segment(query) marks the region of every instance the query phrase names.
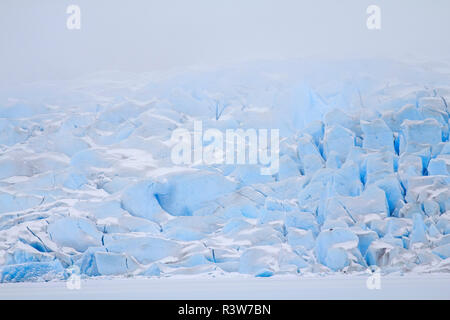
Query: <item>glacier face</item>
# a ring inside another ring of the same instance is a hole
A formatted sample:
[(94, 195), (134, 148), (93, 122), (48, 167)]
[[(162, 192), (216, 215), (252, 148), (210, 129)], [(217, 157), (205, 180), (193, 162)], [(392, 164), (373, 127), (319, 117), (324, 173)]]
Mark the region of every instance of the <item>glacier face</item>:
[[(370, 266), (377, 266), (386, 272), (450, 272), (450, 158), (449, 125), (450, 78), (449, 72), (385, 61), (354, 61), (335, 63), (276, 62), (208, 70), (191, 70), (168, 75), (100, 73), (74, 81), (30, 84), (0, 90), (0, 282), (63, 279), (74, 265), (83, 276), (162, 276), (196, 274), (246, 274), (264, 277), (280, 274), (300, 274), (322, 272), (363, 272)], [(221, 130), (243, 128), (280, 129), (280, 171), (272, 176), (261, 176), (258, 165), (174, 165), (171, 160), (171, 133), (178, 128), (191, 129), (198, 119), (204, 126)]]

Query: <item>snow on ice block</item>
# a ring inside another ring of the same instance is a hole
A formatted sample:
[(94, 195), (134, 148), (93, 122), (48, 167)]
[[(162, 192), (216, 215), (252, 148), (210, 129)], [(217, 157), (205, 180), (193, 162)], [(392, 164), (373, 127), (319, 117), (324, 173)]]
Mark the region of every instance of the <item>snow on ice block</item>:
[(86, 113), (70, 112), (59, 128), (58, 133), (67, 136), (76, 136), (81, 137), (85, 136), (86, 132), (95, 122), (98, 118), (97, 114), (90, 113)]
[(290, 212), (286, 213), (285, 223), (287, 227), (291, 227), (299, 229), (307, 230), (311, 230), (314, 234), (317, 234), (319, 230), (319, 226), (313, 214), (308, 212), (303, 212), (293, 211), (295, 212)]
[(139, 263), (146, 264), (168, 257), (178, 257), (182, 248), (177, 242), (161, 238), (138, 235), (126, 234), (114, 234), (112, 235), (105, 235), (104, 240), (104, 244), (109, 252), (120, 253), (125, 253), (135, 258)]
[(361, 121), (361, 128), (363, 132), (363, 147), (368, 149), (372, 149), (379, 150), (387, 148), (388, 151), (394, 151), (394, 139), (393, 134), (391, 130), (382, 119), (376, 119), (370, 122), (365, 121)]
[(99, 276), (100, 274), (98, 270), (95, 257), (95, 253), (98, 252), (106, 252), (106, 248), (104, 247), (90, 247), (85, 251), (84, 251), (82, 255), (77, 259), (75, 265), (79, 267), (81, 273), (90, 276)]
[(426, 243), (428, 239), (427, 238), (427, 228), (423, 220), (423, 218), (422, 214), (415, 213), (413, 217), (413, 228), (410, 237), (410, 242), (411, 244), (419, 242), (420, 243)]
[(245, 274), (249, 274), (253, 275), (257, 277), (269, 277), (273, 275), (279, 268), (278, 256), (280, 250), (278, 246), (259, 246), (257, 247), (249, 248), (241, 255), (239, 263), (239, 272)]
[(121, 202), (122, 208), (130, 213), (131, 215), (151, 220), (157, 222), (166, 221), (168, 218), (166, 213), (164, 213), (156, 197), (157, 192), (165, 192), (166, 188), (163, 184), (149, 180), (145, 180), (127, 188), (123, 193)]
[(337, 220), (343, 222), (345, 226), (353, 225), (357, 220), (346, 209), (341, 200), (340, 197), (332, 197), (328, 199), (325, 196), (319, 205), (318, 210), (318, 221), (324, 224), (322, 228), (329, 225), (333, 227)]
[(126, 214), (126, 211), (122, 209), (120, 202), (115, 200), (104, 200), (102, 201), (78, 201), (74, 206), (74, 208), (80, 211), (88, 212), (97, 219), (102, 219), (112, 217), (118, 218)]
[(337, 126), (327, 127), (325, 131), (324, 143), (324, 151), (326, 158), (334, 150), (339, 156), (342, 162), (346, 159), (347, 155), (351, 149), (355, 144), (355, 136), (353, 132), (348, 129), (338, 125)]
[(54, 260), (54, 256), (48, 253), (40, 251), (30, 245), (26, 244), (22, 242), (18, 242), (6, 252), (5, 260), (5, 264), (21, 264), (31, 262), (48, 262)]
[(402, 138), (400, 146), (400, 153), (411, 150), (415, 144), (437, 146), (442, 140), (442, 130), (440, 125), (437, 120), (433, 119), (426, 119), (424, 120), (406, 120), (401, 124), (402, 132)]
[(312, 174), (324, 166), (324, 161), (312, 137), (307, 134), (303, 134), (303, 136), (298, 139), (297, 148), (297, 155), (299, 159), (300, 163), (300, 167), (302, 171), (305, 175), (310, 175)]
[(381, 267), (386, 266), (390, 264), (392, 260), (398, 252), (398, 248), (391, 244), (381, 240), (374, 240), (370, 245), (368, 249), (365, 257), (366, 261), (369, 266), (374, 265)]
[(376, 186), (384, 191), (385, 191), (390, 213), (393, 214), (395, 210), (399, 210), (403, 204), (403, 193), (401, 185), (396, 175), (392, 174), (387, 176), (380, 180), (375, 183)]
[(136, 127), (132, 124), (128, 122), (122, 124), (117, 126), (111, 134), (107, 135), (103, 133), (103, 132), (99, 134), (92, 130), (89, 133), (90, 138), (98, 145), (109, 146), (107, 145), (116, 144), (127, 139), (134, 131)]
[(448, 213), (441, 215), (438, 219), (437, 223), (436, 224), (437, 229), (443, 234), (445, 235), (450, 234), (450, 214)]
[(87, 149), (91, 146), (82, 139), (77, 137), (71, 137), (64, 134), (52, 136), (51, 137), (53, 141), (52, 151), (63, 153), (69, 157), (71, 157), (77, 153)]
[[(444, 235), (437, 241), (437, 245), (440, 246), (450, 244), (450, 235)], [(437, 230), (436, 236), (439, 237), (440, 235), (438, 231)], [(431, 228), (435, 225), (430, 225), (429, 231)]]
[(182, 267), (194, 267), (202, 265), (210, 265), (211, 261), (207, 259), (203, 253), (191, 253), (193, 254), (188, 254), (183, 256), (183, 257), (180, 261), (176, 263), (177, 266)]
[(149, 105), (140, 105), (136, 103), (130, 102), (125, 102), (108, 108), (100, 114), (98, 120), (108, 122), (114, 125), (118, 125), (123, 123), (130, 119), (137, 117), (140, 114), (148, 109)]
[(210, 203), (197, 211), (193, 212), (193, 215), (198, 216), (205, 216), (209, 215), (214, 214), (218, 217), (225, 218), (225, 219), (234, 218), (244, 217), (251, 218), (258, 218), (261, 212), (261, 210), (257, 208), (256, 203), (238, 193), (233, 193), (220, 198), (215, 201)]
[(392, 152), (383, 151), (379, 152), (371, 152), (367, 154), (363, 163), (363, 176), (365, 184), (369, 184), (373, 183), (390, 175), (394, 173), (396, 158)]
[(288, 228), (287, 240), (290, 245), (295, 248), (296, 247), (300, 246), (308, 250), (313, 248), (315, 243), (313, 234), (311, 230), (305, 230), (293, 228)]
[(280, 141), (279, 152), (280, 156), (288, 156), (295, 161), (299, 160), (298, 159), (298, 156), (296, 143), (296, 139), (294, 137), (290, 137), (288, 138), (281, 138)]
[(270, 246), (274, 246), (283, 243), (283, 236), (281, 232), (270, 225), (262, 225), (260, 226), (254, 226), (248, 229), (245, 229), (233, 234), (232, 239), (233, 243), (237, 245), (246, 246), (261, 246), (265, 245)]
[(100, 168), (107, 168), (111, 166), (112, 160), (105, 156), (104, 152), (100, 150), (86, 149), (88, 150), (83, 150), (75, 154), (72, 158), (70, 164), (77, 169), (85, 171), (89, 170), (93, 167)]
[(450, 174), (450, 155), (440, 155), (436, 158), (430, 160), (427, 170), (429, 175), (444, 175), (449, 176)]
[(170, 239), (185, 241), (192, 241), (199, 240), (205, 238), (206, 235), (196, 230), (180, 227), (175, 227), (177, 228), (172, 228), (166, 231), (164, 231), (164, 235)]
[(383, 114), (383, 118), (388, 126), (394, 131), (398, 132), (401, 131), (401, 127), (402, 123), (406, 120), (423, 120), (423, 117), (417, 107), (412, 104), (406, 104), (401, 109), (396, 112), (387, 112)]
[(423, 209), (423, 210), (427, 216), (431, 217), (440, 215), (440, 209), (439, 205), (436, 201), (430, 200), (426, 200), (422, 203)]
[(398, 217), (400, 217), (412, 220), (415, 214), (423, 214), (423, 211), (421, 206), (419, 202), (409, 202), (411, 203), (406, 203), (398, 212)]
[(58, 260), (47, 262), (28, 262), (28, 263), (0, 266), (0, 282), (20, 282), (25, 281), (48, 280), (53, 279), (58, 277), (58, 275), (62, 277), (63, 268), (61, 264)]
[(61, 169), (67, 168), (69, 163), (69, 159), (66, 155), (51, 152), (47, 152), (42, 154), (30, 155), (26, 157), (26, 160), (33, 169), (33, 173), (36, 174), (51, 171), (49, 172), (54, 172)]
[(13, 195), (8, 193), (4, 193), (0, 192), (0, 214), (3, 213), (19, 211), (25, 210), (34, 207), (38, 205), (43, 201), (42, 197), (35, 196), (31, 195)]
[(108, 181), (102, 185), (103, 189), (110, 194), (112, 194), (122, 190), (130, 184), (133, 183), (128, 178), (117, 176), (110, 178), (112, 179)]
[(278, 260), (280, 268), (279, 272), (288, 273), (292, 273), (299, 272), (299, 269), (306, 268), (309, 266), (305, 259), (300, 256), (297, 252), (299, 251), (303, 254), (305, 251), (302, 247), (298, 247), (293, 250), (289, 247), (283, 246), (278, 257)]
[(305, 175), (309, 176), (314, 174), (315, 172), (324, 167), (324, 161), (320, 155), (313, 154), (309, 154), (304, 156), (300, 159), (300, 166), (304, 174)]
[(384, 221), (386, 222), (385, 227), (385, 234), (400, 238), (400, 237), (407, 236), (410, 234), (412, 227), (412, 223), (411, 219), (407, 218), (388, 218)]
[(213, 247), (209, 246), (210, 252), (210, 253), (205, 255), (208, 259), (208, 260), (216, 263), (231, 262), (238, 262), (241, 254), (241, 251), (238, 250), (233, 248), (223, 248), (219, 246), (217, 247), (213, 246)]
[(261, 183), (266, 183), (273, 182), (274, 178), (270, 175), (261, 175), (261, 166), (257, 165), (251, 165), (245, 164), (243, 165), (237, 165), (235, 169), (230, 173), (229, 177), (234, 179), (239, 182), (239, 186), (243, 186)]
[(102, 242), (102, 233), (98, 231), (95, 224), (89, 220), (84, 218), (79, 218), (65, 217), (51, 222), (47, 228), (47, 230), (52, 240), (57, 244), (64, 247), (70, 247), (80, 252), (84, 252), (89, 247), (101, 246)]
[(407, 237), (401, 238), (393, 237), (392, 235), (388, 234), (383, 237), (380, 240), (391, 245), (397, 249), (399, 248), (403, 248), (405, 245), (408, 246), (409, 246), (410, 241), (409, 240), (411, 239), (405, 238)]
[(270, 211), (276, 211), (274, 210), (283, 211), (291, 211), (297, 209), (298, 207), (296, 204), (289, 201), (283, 200), (279, 200), (270, 196), (266, 198), (265, 203), (265, 208)]
[(119, 253), (103, 252), (99, 251), (94, 253), (97, 268), (100, 275), (119, 275), (128, 273), (134, 271), (138, 266), (136, 262), (135, 262), (124, 254)]
[(438, 203), (442, 213), (450, 209), (450, 187), (449, 189), (450, 181), (450, 176), (445, 176), (440, 175), (436, 176), (425, 176), (413, 177), (408, 180), (408, 185), (407, 192), (405, 198), (406, 202), (411, 203), (422, 203), (426, 200), (432, 200)]
[(437, 97), (423, 97), (419, 98), (418, 103), (419, 108), (430, 108), (441, 111), (441, 112), (445, 112), (447, 111), (447, 107), (443, 98), (439, 96), (435, 96)]
[(330, 229), (342, 228), (346, 229), (350, 226), (349, 225), (344, 219), (327, 219), (323, 224), (321, 228), (321, 230)]
[(177, 123), (170, 119), (155, 113), (156, 112), (152, 110), (141, 114), (134, 122), (139, 126), (135, 132), (135, 134), (144, 138), (159, 136), (166, 137), (170, 136), (171, 131), (175, 130), (177, 127)]
[(26, 176), (30, 177), (35, 173), (32, 167), (29, 162), (24, 160), (24, 155), (20, 153), (10, 153), (5, 154), (0, 157), (0, 179), (3, 179), (16, 176)]
[[(270, 188), (265, 194), (266, 195), (274, 197), (281, 200), (286, 199), (290, 199), (297, 198), (299, 193), (304, 187), (309, 178), (303, 176), (294, 177), (290, 178), (284, 180), (269, 184)], [(260, 197), (264, 204), (265, 199), (260, 192), (255, 193)], [(239, 192), (242, 193), (244, 189), (240, 189)], [(255, 199), (256, 202), (260, 199)]]
[(63, 186), (69, 189), (77, 190), (81, 188), (84, 185), (88, 183), (88, 181), (85, 175), (81, 173), (74, 170), (69, 170), (69, 171), (56, 177), (55, 176), (55, 180), (62, 179), (62, 182), (61, 180)]
[(17, 143), (21, 143), (25, 141), (31, 136), (32, 132), (28, 128), (24, 128), (17, 123), (7, 119), (0, 118), (0, 145), (11, 146)]
[(27, 118), (40, 114), (46, 113), (50, 110), (43, 105), (34, 103), (25, 103), (24, 101), (20, 101), (15, 103), (11, 106), (2, 106), (0, 109), (0, 118), (14, 119)]
[(230, 235), (238, 233), (243, 230), (248, 229), (252, 227), (252, 224), (242, 219), (238, 218), (232, 218), (225, 224), (221, 231), (226, 235), (230, 234)]
[(336, 170), (332, 175), (332, 186), (333, 192), (343, 196), (359, 196), (363, 188), (360, 178), (360, 171), (357, 165), (351, 161), (346, 161), (341, 168)]
[(449, 119), (449, 115), (447, 109), (447, 107), (444, 101), (441, 97), (423, 97), (418, 100), (418, 105), (424, 118), (434, 118), (443, 125), (447, 125)]
[(338, 169), (342, 166), (340, 158), (339, 160), (339, 156), (336, 152), (332, 151), (331, 151), (329, 155), (327, 157), (326, 164), (326, 168), (333, 169)]
[(181, 216), (170, 220), (162, 226), (165, 235), (172, 239), (186, 241), (198, 240), (217, 230), (220, 225), (221, 219), (214, 216)]
[(326, 126), (326, 127), (330, 127), (338, 125), (350, 130), (356, 133), (359, 133), (360, 129), (358, 121), (353, 117), (349, 115), (340, 109), (334, 109), (326, 113), (324, 117), (324, 122)]
[(300, 175), (300, 171), (299, 171), (297, 163), (289, 156), (287, 155), (282, 155), (280, 159), (280, 166), (277, 177), (277, 180), (281, 180), (293, 177), (296, 177)]
[(118, 218), (108, 218), (97, 221), (99, 225), (105, 224), (103, 229), (105, 233), (117, 233), (138, 232), (142, 232), (150, 234), (158, 234), (161, 230), (160, 226), (156, 223), (143, 218), (136, 217), (132, 216), (122, 216)]
[(38, 190), (42, 190), (47, 189), (45, 190), (54, 189), (55, 185), (59, 185), (59, 180), (55, 175), (55, 174), (51, 172), (46, 172), (48, 173), (37, 174), (32, 177), (25, 179), (18, 180), (14, 181), (14, 186), (16, 190), (20, 190), (23, 192), (28, 192), (33, 193)]
[(163, 193), (157, 193), (158, 200), (162, 208), (174, 216), (190, 216), (196, 210), (201, 208), (211, 201), (223, 195), (230, 193), (236, 189), (236, 184), (225, 177), (213, 172), (185, 170), (172, 173), (165, 176), (167, 180), (168, 188), (167, 192)]
[[(363, 192), (360, 196), (356, 197), (339, 197), (338, 199), (340, 203), (344, 208), (347, 213), (351, 216), (352, 220), (358, 220), (367, 221), (375, 217), (375, 216), (383, 218), (387, 217), (389, 212), (388, 205), (385, 192), (381, 189), (373, 185), (369, 185)], [(328, 210), (332, 210), (329, 207)]]
[(432, 252), (440, 257), (440, 258), (445, 259), (449, 258), (450, 256), (450, 243), (448, 244), (447, 244), (437, 247), (432, 250)]
[(323, 264), (335, 271), (341, 270), (350, 264), (350, 261), (347, 250), (341, 247), (331, 247), (328, 251)]
[(450, 155), (450, 142), (444, 142), (442, 145), (442, 147), (440, 151), (440, 154), (445, 155)]
[(140, 274), (143, 276), (150, 277), (154, 276), (159, 277), (161, 273), (161, 271), (157, 264), (153, 264)]
[(422, 160), (419, 156), (405, 153), (400, 156), (399, 160), (398, 171), (399, 176), (404, 186), (408, 189), (408, 182), (411, 177), (422, 176), (423, 170), (423, 165)]
[(335, 271), (340, 270), (349, 265), (350, 261), (349, 252), (358, 247), (358, 238), (355, 233), (348, 229), (336, 228), (337, 229), (324, 230), (319, 234), (316, 240), (315, 251), (319, 262), (324, 265)]
[(298, 139), (297, 144), (297, 152), (298, 156), (301, 160), (301, 158), (307, 155), (316, 155), (320, 157), (321, 159), (321, 156), (316, 144), (315, 143), (313, 137), (308, 134), (304, 134)]
[(370, 230), (356, 230), (354, 231), (358, 238), (358, 248), (363, 256), (365, 255), (371, 243), (379, 238), (378, 234), (374, 231)]
[(308, 134), (312, 137), (314, 142), (317, 147), (320, 143), (323, 138), (324, 132), (324, 125), (322, 121), (316, 120), (308, 124), (303, 130), (303, 132)]

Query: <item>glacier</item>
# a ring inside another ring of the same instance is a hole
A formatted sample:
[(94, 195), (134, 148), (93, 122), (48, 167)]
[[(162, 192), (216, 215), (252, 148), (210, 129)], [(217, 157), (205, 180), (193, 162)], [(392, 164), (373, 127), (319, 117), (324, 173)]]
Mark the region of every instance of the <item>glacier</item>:
[[(449, 136), (450, 68), (381, 60), (333, 62), (298, 61), (253, 63), (217, 68), (196, 68), (160, 73), (127, 74), (120, 72), (103, 72), (68, 81), (32, 83), (0, 89), (0, 282), (65, 280), (75, 266), (83, 277), (165, 277), (189, 275), (213, 275), (269, 277), (276, 275), (364, 274), (369, 267), (377, 266), (385, 273), (450, 273), (450, 147)], [(221, 129), (280, 129), (280, 170), (273, 175), (261, 176), (259, 164), (174, 164), (171, 160), (171, 133), (178, 128), (192, 130), (195, 121), (202, 121), (204, 127)]]

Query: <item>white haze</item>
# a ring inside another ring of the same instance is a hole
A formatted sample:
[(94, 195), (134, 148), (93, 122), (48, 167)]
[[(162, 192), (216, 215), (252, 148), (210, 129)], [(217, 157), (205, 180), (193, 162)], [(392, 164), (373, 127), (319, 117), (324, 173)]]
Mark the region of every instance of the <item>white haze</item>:
[[(218, 65), (252, 60), (271, 59), (290, 59), (310, 57), (337, 58), (377, 58), (450, 60), (450, 44), (446, 35), (450, 29), (450, 2), (446, 0), (392, 0), (325, 0), (309, 1), (287, 0), (196, 0), (121, 1), (117, 0), (1, 0), (0, 7), (0, 84), (12, 84), (20, 82), (69, 79), (89, 73), (104, 70), (119, 70), (125, 72), (136, 72), (162, 70), (195, 65)], [(366, 9), (371, 3), (381, 7), (382, 27), (380, 31), (371, 31), (366, 28)], [(72, 3), (81, 7), (81, 30), (67, 30), (66, 25), (66, 7)]]

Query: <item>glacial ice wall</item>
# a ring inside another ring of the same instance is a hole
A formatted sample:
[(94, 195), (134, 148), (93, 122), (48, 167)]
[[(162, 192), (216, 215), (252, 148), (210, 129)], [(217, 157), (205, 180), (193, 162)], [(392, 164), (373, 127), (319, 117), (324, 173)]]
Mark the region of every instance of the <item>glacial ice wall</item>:
[[(450, 73), (426, 67), (414, 67), (386, 61), (372, 62), (363, 61), (329, 64), (289, 63), (267, 63), (212, 71), (194, 70), (169, 75), (101, 73), (72, 81), (56, 83), (36, 83), (0, 90), (0, 282), (63, 279), (75, 265), (83, 276), (161, 276), (203, 274), (246, 274), (257, 276), (327, 272), (363, 272), (370, 266), (378, 266), (385, 272), (450, 272), (450, 152), (449, 131)], [(261, 176), (257, 165), (174, 165), (171, 160), (171, 133), (178, 128), (192, 129), (195, 120), (203, 120), (203, 126), (221, 130), (243, 128), (280, 128), (280, 171), (272, 176)]]

